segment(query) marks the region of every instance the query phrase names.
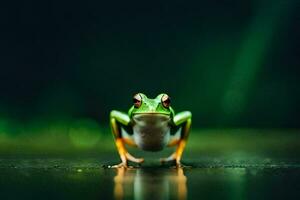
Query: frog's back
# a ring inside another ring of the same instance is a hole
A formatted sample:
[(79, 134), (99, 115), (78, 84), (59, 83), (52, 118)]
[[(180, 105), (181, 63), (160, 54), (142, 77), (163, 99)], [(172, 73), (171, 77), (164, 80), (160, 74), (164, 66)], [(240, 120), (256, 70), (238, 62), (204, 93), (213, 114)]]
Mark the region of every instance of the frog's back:
[(168, 143), (170, 139), (170, 116), (161, 114), (138, 114), (140, 115), (135, 115), (132, 117), (133, 123), (133, 138), (137, 146), (143, 150), (148, 151), (159, 151), (163, 149)]

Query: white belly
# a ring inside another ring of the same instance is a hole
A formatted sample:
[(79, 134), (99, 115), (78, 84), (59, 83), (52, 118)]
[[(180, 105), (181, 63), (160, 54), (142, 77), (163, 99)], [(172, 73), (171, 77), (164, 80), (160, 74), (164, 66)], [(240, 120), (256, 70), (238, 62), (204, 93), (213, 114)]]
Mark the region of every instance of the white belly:
[(170, 139), (170, 125), (169, 127), (170, 118), (168, 115), (156, 114), (137, 114), (133, 116), (134, 125), (133, 126), (133, 138), (138, 147), (144, 150), (149, 151), (158, 151), (163, 149), (168, 143)]

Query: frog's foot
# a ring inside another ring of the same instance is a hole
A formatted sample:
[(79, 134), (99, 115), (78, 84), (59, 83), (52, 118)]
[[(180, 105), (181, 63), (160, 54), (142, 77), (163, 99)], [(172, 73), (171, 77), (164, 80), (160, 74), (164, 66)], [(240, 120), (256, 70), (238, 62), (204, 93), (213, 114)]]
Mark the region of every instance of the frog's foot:
[(116, 165), (108, 166), (108, 168), (128, 168), (128, 167), (127, 163), (124, 163), (122, 162)]
[(109, 168), (128, 168), (128, 164), (126, 154), (124, 155), (123, 153), (120, 157), (122, 161), (120, 164), (109, 166)]
[(136, 158), (129, 153), (127, 152), (122, 156), (121, 157), (122, 162), (119, 164), (111, 166), (108, 167), (111, 168), (132, 168), (132, 166), (128, 166), (128, 161), (134, 162), (139, 164), (145, 161), (144, 160), (143, 158)]
[(108, 167), (111, 168), (131, 168), (131, 166), (128, 166), (128, 161), (134, 162), (139, 164), (145, 161), (144, 160), (143, 158), (136, 158), (129, 153), (127, 152), (123, 155), (125, 156), (121, 156), (121, 158), (122, 162), (119, 164), (111, 166)]
[(187, 168), (191, 168), (191, 166), (185, 165), (180, 162), (181, 161), (176, 161), (176, 166), (173, 166), (178, 169)]
[(163, 163), (171, 162), (176, 160), (176, 153), (173, 153), (173, 154), (166, 158), (161, 158), (160, 161), (163, 165)]
[(129, 153), (127, 152), (125, 155), (128, 160), (139, 164), (144, 162), (144, 159), (142, 158), (136, 158)]
[(164, 164), (170, 162), (171, 162), (175, 163), (174, 168), (187, 168), (191, 167), (183, 164), (182, 164), (180, 160), (182, 159), (176, 154), (176, 152), (174, 153), (168, 157), (166, 158), (161, 158), (160, 161), (163, 165)]

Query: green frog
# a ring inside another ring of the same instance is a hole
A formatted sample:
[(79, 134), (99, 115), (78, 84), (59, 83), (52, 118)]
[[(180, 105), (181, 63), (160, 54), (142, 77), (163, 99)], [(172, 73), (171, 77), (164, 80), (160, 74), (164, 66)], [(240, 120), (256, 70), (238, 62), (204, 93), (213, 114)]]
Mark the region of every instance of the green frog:
[(139, 163), (145, 162), (143, 158), (136, 158), (128, 152), (125, 145), (133, 146), (146, 151), (160, 151), (167, 147), (172, 147), (177, 146), (175, 152), (168, 157), (160, 159), (162, 163), (166, 162), (175, 161), (177, 167), (182, 167), (181, 161), (182, 155), (186, 145), (191, 125), (192, 115), (190, 111), (184, 111), (176, 114), (171, 106), (171, 99), (166, 93), (159, 94), (155, 99), (148, 98), (144, 93), (138, 93), (133, 96), (133, 104), (127, 114), (116, 110), (111, 111), (110, 116), (110, 123), (113, 135), (114, 135), (116, 146), (122, 162), (120, 164), (112, 166), (113, 168), (124, 167), (128, 167), (128, 161)]

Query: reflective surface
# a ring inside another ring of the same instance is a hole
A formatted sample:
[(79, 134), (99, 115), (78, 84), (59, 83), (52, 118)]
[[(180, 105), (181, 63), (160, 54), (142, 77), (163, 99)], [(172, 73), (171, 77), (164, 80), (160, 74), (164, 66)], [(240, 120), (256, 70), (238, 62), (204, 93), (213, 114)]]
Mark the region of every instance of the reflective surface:
[(219, 164), (227, 161), (216, 157), (210, 157), (205, 160), (194, 161), (192, 168), (176, 169), (167, 166), (163, 167), (157, 163), (146, 165), (140, 168), (126, 169), (109, 169), (101, 167), (101, 163), (98, 158), (66, 158), (62, 159), (44, 158), (30, 158), (0, 159), (0, 187), (1, 199), (159, 199), (253, 199), (299, 199), (300, 183), (300, 168), (297, 161), (289, 158), (289, 162), (280, 160), (265, 160), (258, 164), (251, 164), (251, 162), (258, 163), (258, 160), (245, 159), (237, 160), (227, 160), (228, 163), (235, 163), (232, 165), (225, 165)]
[(165, 199), (178, 199), (182, 200), (186, 199), (187, 195), (187, 179), (184, 173), (183, 169), (129, 169), (119, 168), (117, 170), (117, 174), (114, 178), (114, 195), (115, 199), (122, 199), (126, 198), (131, 199), (134, 197), (134, 199), (158, 199), (156, 200)]

